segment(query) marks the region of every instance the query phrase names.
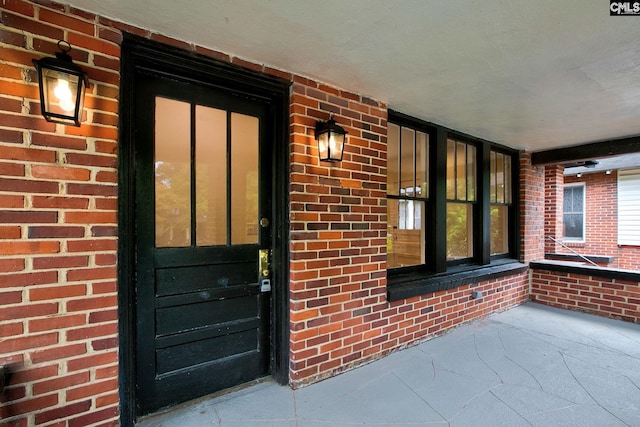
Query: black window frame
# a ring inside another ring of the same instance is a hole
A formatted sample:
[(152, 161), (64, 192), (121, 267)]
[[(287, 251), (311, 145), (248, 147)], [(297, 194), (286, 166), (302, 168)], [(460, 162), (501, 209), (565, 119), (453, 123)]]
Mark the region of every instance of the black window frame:
[[(425, 264), (407, 267), (387, 268), (388, 288), (388, 297), (390, 301), (426, 294), (515, 273), (525, 271), (527, 266), (518, 261), (520, 257), (519, 206), (519, 192), (517, 186), (519, 174), (519, 152), (508, 147), (478, 138), (432, 123), (415, 118), (393, 110), (388, 110), (388, 122), (401, 127), (407, 127), (427, 134), (429, 139), (428, 171), (429, 183), (429, 202), (425, 207)], [(476, 199), (473, 211), (473, 257), (464, 259), (447, 261), (446, 245), (447, 239), (447, 229), (440, 224), (446, 224), (447, 190), (447, 143), (449, 139), (476, 146)], [(511, 157), (511, 203), (508, 208), (509, 252), (492, 256), (490, 252), (490, 222), (491, 202), (490, 197), (491, 151), (496, 151)]]

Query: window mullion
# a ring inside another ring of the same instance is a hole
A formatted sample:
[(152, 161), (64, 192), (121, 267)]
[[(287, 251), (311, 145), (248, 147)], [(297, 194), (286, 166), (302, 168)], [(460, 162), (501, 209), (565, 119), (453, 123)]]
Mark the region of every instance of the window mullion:
[(447, 231), (445, 226), (446, 222), (447, 192), (447, 163), (448, 133), (446, 129), (438, 127), (435, 133), (435, 145), (433, 166), (430, 170), (431, 176), (431, 181), (437, 183), (433, 187), (434, 193), (430, 204), (433, 217), (430, 226), (430, 230), (433, 237), (430, 242), (433, 255), (432, 262), (433, 271), (437, 273), (446, 271), (447, 267), (446, 255)]
[(477, 241), (476, 252), (478, 255), (478, 262), (483, 265), (490, 263), (491, 243), (491, 167), (491, 149), (489, 144), (482, 143), (476, 153), (477, 158), (476, 163), (481, 166), (480, 170), (484, 172), (480, 174), (480, 179), (478, 182), (478, 192), (476, 200), (476, 208), (478, 212), (475, 232)]

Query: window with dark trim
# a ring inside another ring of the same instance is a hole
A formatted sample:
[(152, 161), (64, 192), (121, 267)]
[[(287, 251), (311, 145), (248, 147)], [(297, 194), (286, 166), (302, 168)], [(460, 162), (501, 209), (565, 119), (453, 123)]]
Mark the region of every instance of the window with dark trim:
[(477, 152), (475, 145), (449, 138), (447, 142), (447, 166), (446, 187), (447, 191), (446, 212), (446, 225), (447, 235), (446, 244), (447, 262), (459, 264), (474, 257), (474, 232), (473, 220), (476, 203), (477, 186), (476, 182), (477, 170), (476, 166)]
[(521, 270), (525, 267), (517, 262), (519, 254), (518, 211), (518, 194), (513, 188), (519, 172), (518, 151), (410, 117), (394, 111), (389, 111), (387, 148), (387, 262), (390, 296), (406, 297), (450, 288), (481, 279), (487, 274), (500, 275), (505, 271)]
[(387, 225), (387, 263), (390, 268), (421, 265), (425, 263), (425, 244), (427, 237), (425, 227), (425, 214), (429, 199), (429, 188), (428, 171), (429, 139), (427, 134), (418, 130), (390, 123), (388, 127), (387, 180), (387, 212), (388, 216)]
[(510, 217), (513, 210), (512, 179), (512, 156), (495, 150), (491, 150), (490, 195), (491, 210), (490, 217), (490, 252), (491, 256), (509, 254), (510, 250)]

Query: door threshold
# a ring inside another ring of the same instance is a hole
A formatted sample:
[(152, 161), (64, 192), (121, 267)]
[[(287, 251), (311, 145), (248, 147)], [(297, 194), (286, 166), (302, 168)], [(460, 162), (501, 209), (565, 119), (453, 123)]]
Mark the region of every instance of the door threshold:
[(180, 403), (169, 407), (163, 408), (153, 413), (142, 416), (136, 420), (136, 424), (141, 422), (150, 420), (154, 418), (166, 415), (174, 411), (181, 410), (198, 404), (206, 401), (218, 398), (222, 396), (260, 384), (271, 381), (272, 382), (276, 382), (272, 375), (266, 375), (266, 376), (241, 384), (210, 394), (185, 402)]

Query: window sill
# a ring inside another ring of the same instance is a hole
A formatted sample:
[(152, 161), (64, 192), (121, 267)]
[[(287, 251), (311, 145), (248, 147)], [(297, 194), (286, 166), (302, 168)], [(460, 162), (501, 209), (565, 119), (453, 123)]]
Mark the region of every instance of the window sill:
[(577, 274), (599, 278), (613, 279), (634, 282), (640, 282), (640, 273), (636, 270), (631, 270), (603, 267), (599, 267), (582, 264), (577, 264), (572, 262), (554, 261), (549, 260), (545, 261), (531, 261), (530, 268), (534, 270), (544, 270), (560, 272)]
[(524, 272), (528, 269), (527, 265), (511, 259), (504, 259), (485, 266), (477, 266), (462, 268), (456, 271), (427, 276), (418, 274), (394, 277), (388, 280), (387, 293), (388, 301), (395, 301), (436, 292), (455, 288), (460, 286), (520, 273)]
[(611, 256), (589, 255), (583, 255), (584, 258), (578, 255), (561, 253), (545, 253), (545, 259), (550, 260), (562, 261), (566, 261), (583, 262), (585, 257), (592, 262), (599, 263), (604, 263), (608, 264), (614, 262), (615, 257)]

